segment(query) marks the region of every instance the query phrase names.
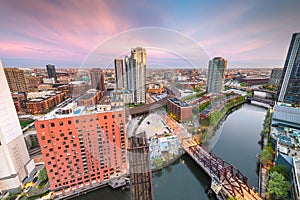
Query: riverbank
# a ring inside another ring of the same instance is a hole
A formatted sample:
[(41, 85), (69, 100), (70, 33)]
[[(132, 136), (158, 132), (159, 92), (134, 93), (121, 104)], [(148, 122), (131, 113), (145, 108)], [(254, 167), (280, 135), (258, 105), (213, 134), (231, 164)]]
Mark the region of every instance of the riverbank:
[[(237, 101), (236, 103), (232, 104), (226, 104), (219, 112), (218, 110), (213, 113), (211, 114), (215, 117), (209, 117), (206, 119), (201, 119), (199, 120), (203, 120), (199, 122), (201, 123), (199, 124), (204, 125), (204, 127), (201, 138), (199, 142), (202, 143), (206, 143), (214, 136), (215, 132), (221, 125), (225, 120), (228, 115), (233, 112), (239, 108), (245, 103), (246, 103), (246, 100), (245, 99), (241, 101)], [(214, 115), (215, 112), (217, 112), (219, 113)]]

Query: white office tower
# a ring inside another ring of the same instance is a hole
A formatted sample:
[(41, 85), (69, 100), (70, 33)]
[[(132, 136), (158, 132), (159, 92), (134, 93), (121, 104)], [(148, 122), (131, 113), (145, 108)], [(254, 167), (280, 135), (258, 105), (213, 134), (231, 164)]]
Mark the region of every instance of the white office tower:
[(3, 193), (7, 191), (18, 191), (23, 187), (22, 182), (28, 176), (35, 172), (35, 166), (33, 160), (30, 160), (29, 154), (26, 147), (23, 135), (13, 101), (10, 92), (7, 81), (2, 64), (0, 59), (0, 84), (1, 88), (0, 93), (0, 193)]
[(146, 103), (146, 51), (145, 49), (141, 47), (138, 47), (134, 49), (131, 49), (131, 59), (133, 60), (135, 71), (134, 69), (135, 87), (134, 97), (135, 99), (135, 103), (139, 104), (140, 103)]
[(209, 62), (208, 77), (207, 79), (206, 90), (208, 93), (217, 94), (221, 93), (223, 88), (224, 77), (225, 71), (227, 64), (227, 60), (221, 57), (216, 57), (210, 61)]

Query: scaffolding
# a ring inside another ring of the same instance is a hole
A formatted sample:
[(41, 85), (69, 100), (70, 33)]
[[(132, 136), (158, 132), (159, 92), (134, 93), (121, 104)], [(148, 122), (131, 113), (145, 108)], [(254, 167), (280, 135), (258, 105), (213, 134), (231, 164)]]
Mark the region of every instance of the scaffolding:
[(153, 200), (152, 177), (150, 166), (150, 156), (149, 147), (145, 133), (146, 132), (142, 132), (133, 136), (128, 139), (128, 147), (129, 167), (130, 172), (131, 194), (131, 200)]

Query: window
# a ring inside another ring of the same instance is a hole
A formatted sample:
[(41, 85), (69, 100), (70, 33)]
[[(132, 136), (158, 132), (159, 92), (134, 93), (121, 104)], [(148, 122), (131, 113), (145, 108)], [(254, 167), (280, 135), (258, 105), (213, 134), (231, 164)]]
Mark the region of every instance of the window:
[(64, 133), (60, 133), (60, 136), (63, 137), (64, 135)]
[(45, 136), (41, 136), (41, 139), (44, 140), (45, 140)]
[(115, 118), (115, 115), (113, 113), (112, 118)]
[(68, 120), (68, 124), (72, 124), (71, 120)]
[(44, 124), (40, 124), (40, 128), (45, 128), (45, 125)]
[(61, 120), (59, 123), (60, 126), (63, 126), (63, 122)]
[(51, 127), (55, 127), (55, 124), (53, 123), (51, 123)]
[(119, 117), (122, 117), (122, 114), (119, 114)]
[(105, 114), (104, 119), (107, 119), (107, 116)]

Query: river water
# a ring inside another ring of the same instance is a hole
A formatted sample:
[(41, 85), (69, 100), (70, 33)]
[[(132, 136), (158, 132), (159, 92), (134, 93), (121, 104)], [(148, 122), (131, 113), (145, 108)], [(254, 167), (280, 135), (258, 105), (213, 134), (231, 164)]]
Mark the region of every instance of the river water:
[[(257, 165), (257, 159), (255, 155), (259, 153), (260, 147), (258, 143), (266, 110), (267, 109), (248, 104), (244, 104), (241, 108), (230, 114), (220, 126), (208, 146), (213, 152), (213, 153), (222, 158), (236, 167), (248, 178), (248, 182), (250, 186), (257, 187), (258, 183), (258, 176), (256, 171)], [(183, 199), (188, 200), (202, 200), (209, 199), (204, 191), (206, 186), (210, 186), (210, 179), (196, 163), (187, 155), (183, 155), (179, 160), (166, 168), (153, 173), (153, 178), (154, 198), (158, 200), (170, 199), (175, 200), (179, 200)], [(128, 191), (123, 192), (119, 190), (113, 190), (108, 187), (106, 187), (75, 198), (73, 199), (84, 200), (93, 199), (130, 200), (130, 192)]]

